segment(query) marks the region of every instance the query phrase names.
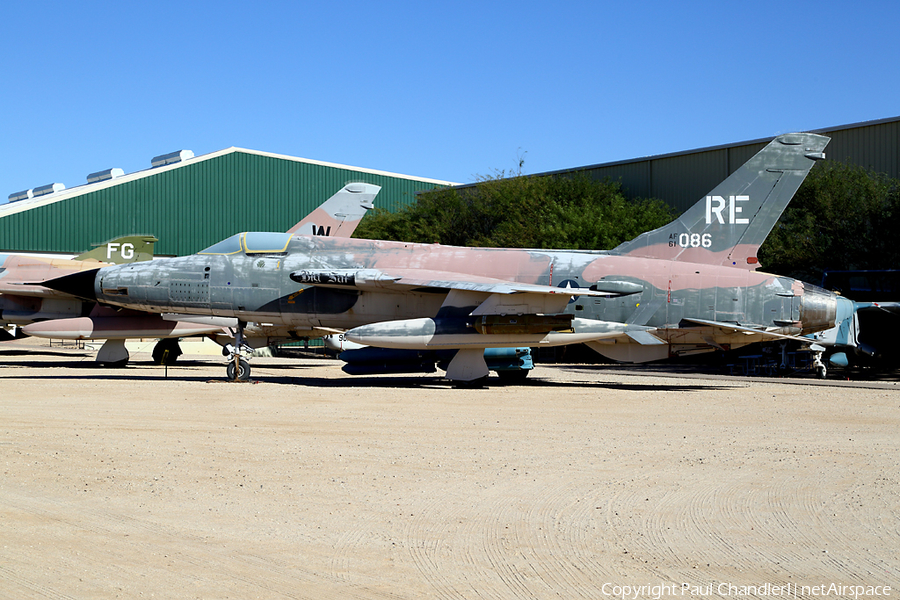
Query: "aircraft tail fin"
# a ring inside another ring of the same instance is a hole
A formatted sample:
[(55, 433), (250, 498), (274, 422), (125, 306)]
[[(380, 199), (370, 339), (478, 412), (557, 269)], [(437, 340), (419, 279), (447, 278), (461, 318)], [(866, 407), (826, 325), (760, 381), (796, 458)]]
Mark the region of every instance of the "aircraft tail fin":
[(757, 251), (816, 161), (824, 158), (824, 149), (831, 138), (807, 133), (780, 135), (678, 218), (669, 224), (624, 243), (612, 250), (613, 254), (740, 267), (752, 270), (758, 267)]
[(120, 264), (152, 260), (154, 256), (154, 243), (159, 240), (151, 235), (133, 235), (118, 238), (99, 244), (93, 249), (75, 257), (74, 260), (87, 261), (95, 261)]
[(334, 237), (350, 237), (363, 217), (374, 205), (374, 200), (381, 188), (377, 185), (364, 183), (352, 183), (345, 186), (306, 217), (287, 231), (294, 234), (329, 236)]

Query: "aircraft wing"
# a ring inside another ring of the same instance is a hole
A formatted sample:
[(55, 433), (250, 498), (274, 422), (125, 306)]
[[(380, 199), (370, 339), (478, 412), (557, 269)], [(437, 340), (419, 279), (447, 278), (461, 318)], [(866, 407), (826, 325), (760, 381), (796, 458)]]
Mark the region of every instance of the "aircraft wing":
[(372, 269), (359, 269), (299, 270), (291, 273), (290, 278), (299, 283), (316, 286), (342, 288), (353, 287), (361, 289), (372, 288), (394, 289), (398, 291), (449, 291), (453, 289), (494, 294), (505, 294), (528, 293), (573, 296), (585, 295), (594, 296), (608, 296), (616, 294), (595, 291), (585, 288), (565, 288), (517, 282), (462, 273), (402, 268), (391, 268), (386, 270)]
[(391, 268), (386, 270), (372, 269), (346, 270), (299, 270), (291, 273), (290, 278), (298, 283), (322, 287), (393, 290), (399, 292), (448, 293), (444, 306), (477, 306), (471, 315), (496, 314), (554, 314), (563, 312), (571, 299), (577, 296), (609, 296), (614, 294), (582, 288), (559, 287), (517, 282), (467, 274), (419, 269)]
[(522, 283), (499, 279), (489, 278), (451, 272), (429, 271), (414, 269), (390, 269), (392, 277), (397, 277), (396, 285), (404, 286), (412, 289), (435, 290), (460, 290), (493, 294), (531, 294), (562, 295), (568, 297), (581, 295), (600, 296), (608, 296), (608, 293), (592, 291), (586, 288), (563, 288), (536, 284)]
[(127, 315), (73, 317), (39, 321), (23, 326), (22, 330), (28, 335), (38, 337), (56, 339), (123, 339), (145, 337), (182, 337), (223, 332), (227, 328), (216, 322), (197, 322), (186, 319), (182, 320), (162, 317), (158, 315), (136, 313)]

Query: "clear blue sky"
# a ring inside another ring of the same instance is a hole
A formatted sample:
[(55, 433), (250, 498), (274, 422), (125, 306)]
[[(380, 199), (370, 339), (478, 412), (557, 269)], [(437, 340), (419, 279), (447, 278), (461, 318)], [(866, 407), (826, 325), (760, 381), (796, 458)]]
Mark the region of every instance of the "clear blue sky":
[(671, 152), (900, 115), (900, 3), (894, 1), (618, 2), (236, 2), (232, 1), (78, 2), (5, 2), (0, 9), (0, 72), (4, 89), (0, 101), (0, 203), (14, 192), (57, 181), (71, 187), (84, 184), (87, 174), (115, 166), (131, 172), (148, 168), (153, 156), (187, 148), (199, 155), (233, 146), (456, 182), (515, 168), (521, 156), (527, 174)]

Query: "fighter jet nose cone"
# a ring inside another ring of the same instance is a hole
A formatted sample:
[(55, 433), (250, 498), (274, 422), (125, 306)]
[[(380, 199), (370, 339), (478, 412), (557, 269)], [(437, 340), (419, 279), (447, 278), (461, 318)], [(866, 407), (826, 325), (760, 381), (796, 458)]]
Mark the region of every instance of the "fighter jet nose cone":
[(45, 287), (81, 298), (93, 301), (97, 300), (95, 289), (95, 279), (99, 268), (78, 272), (51, 280), (39, 283)]

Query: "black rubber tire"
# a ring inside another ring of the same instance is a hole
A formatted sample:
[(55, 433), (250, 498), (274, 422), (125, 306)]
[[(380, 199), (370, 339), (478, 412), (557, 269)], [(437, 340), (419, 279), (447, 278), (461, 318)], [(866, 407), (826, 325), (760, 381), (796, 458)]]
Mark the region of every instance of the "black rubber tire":
[(230, 361), (227, 365), (226, 370), (227, 378), (232, 381), (247, 381), (250, 376), (250, 366), (248, 361), (242, 358), (239, 361), (239, 366), (237, 374), (235, 372), (235, 366), (234, 361)]
[(153, 363), (159, 365), (170, 365), (174, 364), (182, 353), (177, 338), (165, 338), (158, 341), (154, 347), (152, 353)]

